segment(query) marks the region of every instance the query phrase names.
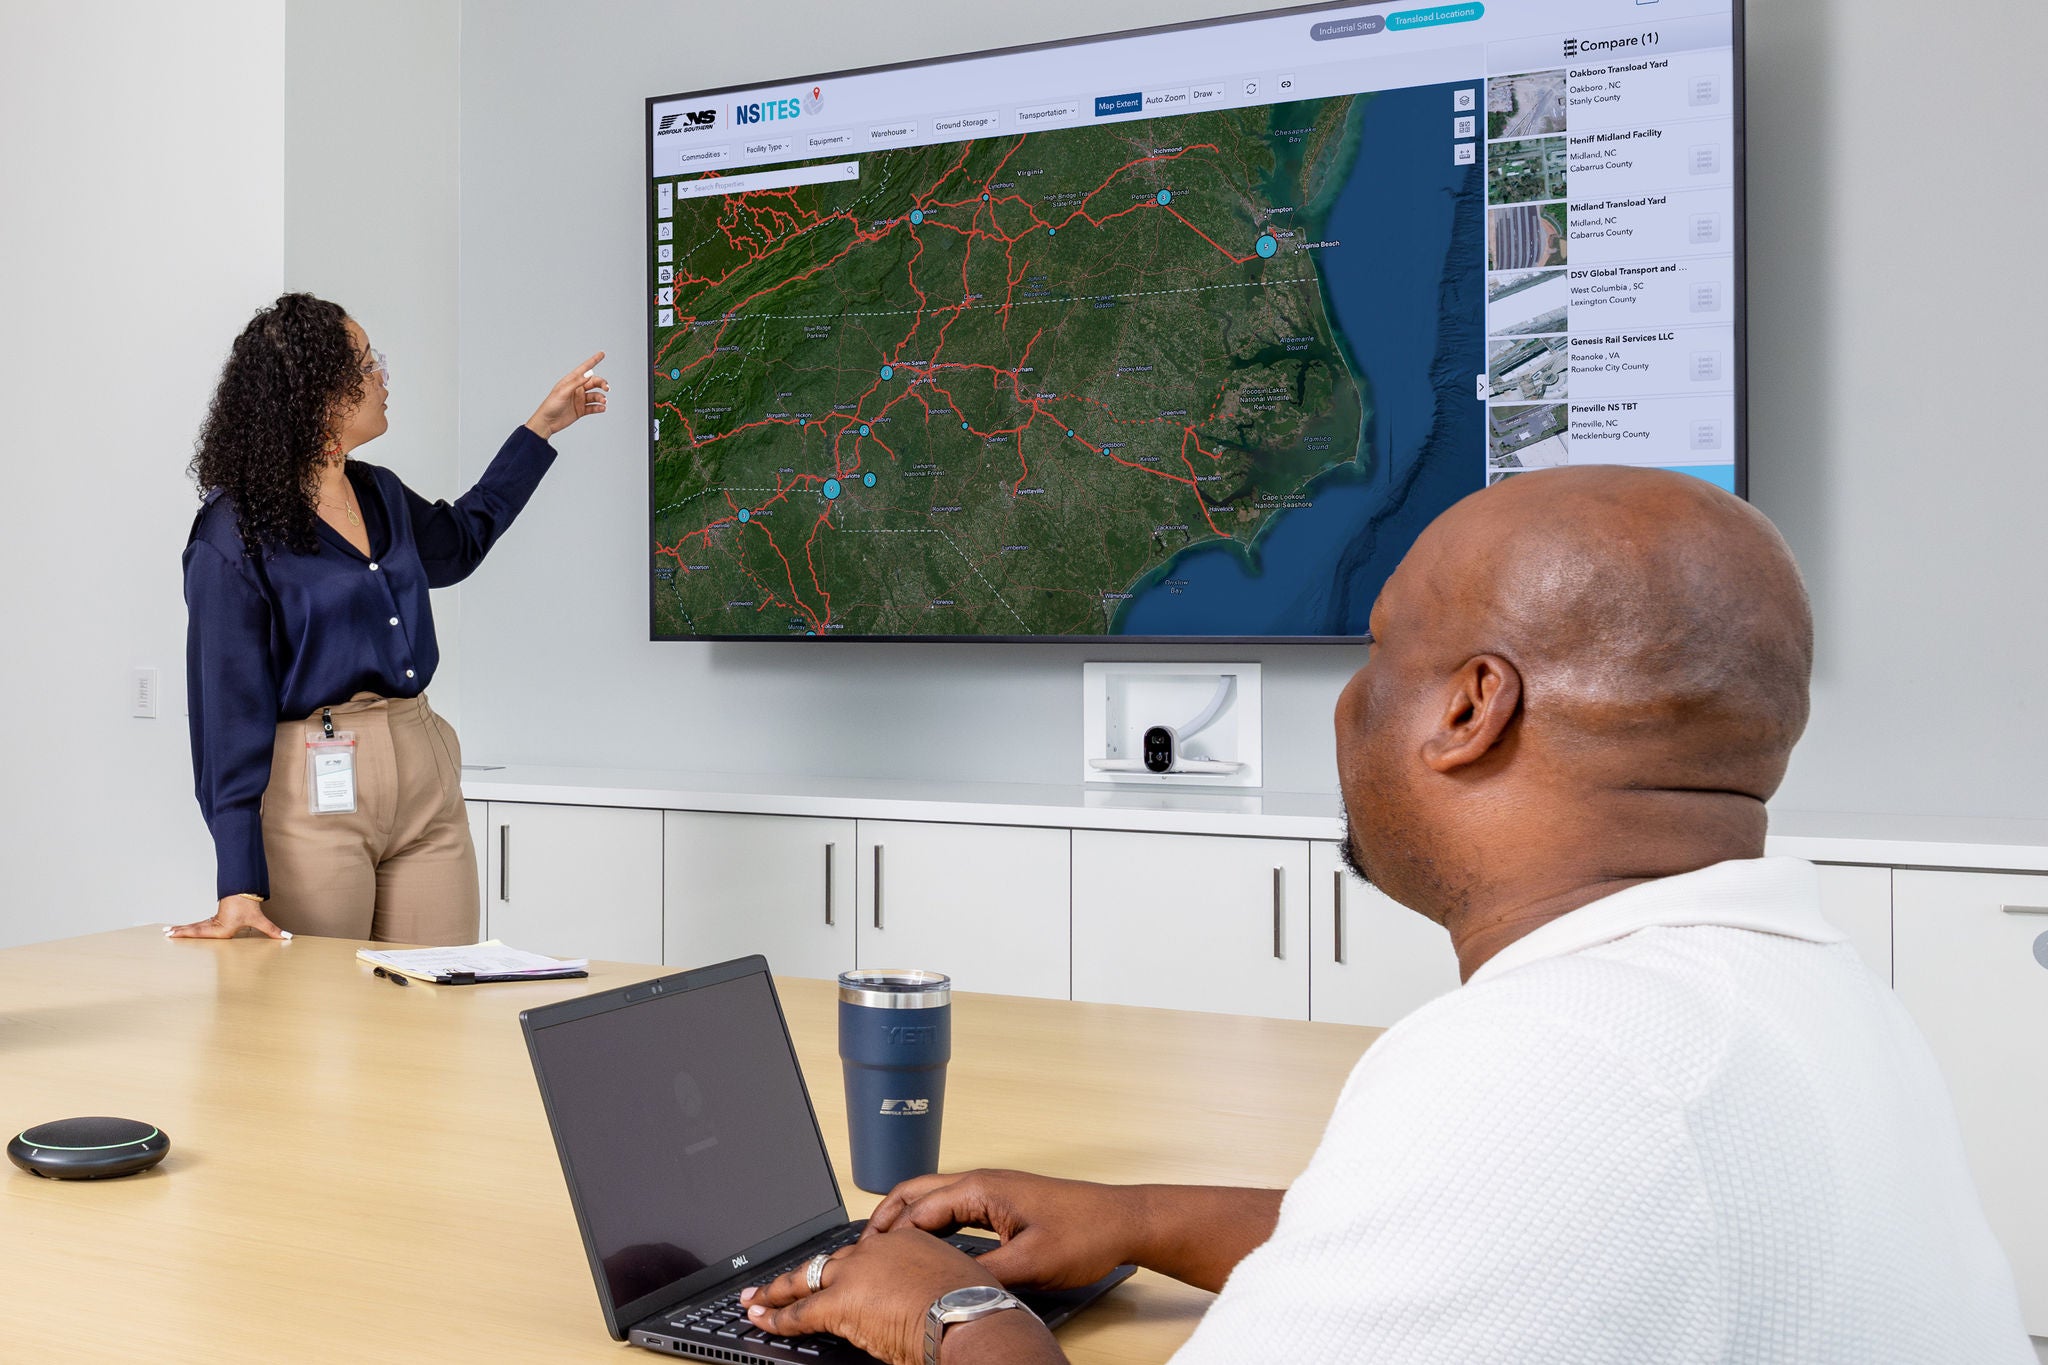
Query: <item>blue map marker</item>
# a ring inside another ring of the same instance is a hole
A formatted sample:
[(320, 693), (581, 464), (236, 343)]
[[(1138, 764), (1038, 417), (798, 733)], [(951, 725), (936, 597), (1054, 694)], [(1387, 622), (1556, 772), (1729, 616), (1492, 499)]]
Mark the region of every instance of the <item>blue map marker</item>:
[(1065, 433), (1067, 437), (1073, 437), (1074, 433), (1072, 429), (1067, 429), (1066, 433)]
[(807, 418), (800, 418), (799, 423), (800, 427), (804, 427), (807, 426)]
[(751, 514), (749, 509), (741, 508), (737, 514), (737, 520), (743, 524), (749, 522), (751, 518)]
[(968, 429), (969, 425), (967, 421), (963, 420), (960, 425), (962, 429)]
[(1057, 228), (1050, 226), (1047, 229), (1047, 235), (1056, 235)]
[(680, 368), (672, 368), (669, 374), (670, 380), (679, 380), (680, 376)]
[(835, 499), (840, 495), (841, 485), (837, 479), (827, 479), (824, 484), (822, 490), (824, 498)]
[(870, 435), (870, 425), (863, 423), (859, 428), (859, 434), (864, 437)]
[(1277, 250), (1277, 241), (1269, 234), (1262, 234), (1257, 240), (1255, 247), (1257, 254), (1263, 258), (1270, 258), (1274, 256)]
[(988, 202), (990, 198), (988, 193), (984, 192), (981, 196), (981, 200), (984, 202)]
[(1156, 194), (1156, 201), (1159, 205), (1164, 206), (1170, 204), (1172, 195), (1170, 190), (1162, 189)]
[(863, 475), (862, 482), (865, 487), (871, 488), (876, 486), (877, 480), (876, 474), (872, 472), (868, 472)]
[(879, 374), (880, 378), (884, 380), (890, 380), (893, 376), (893, 367), (886, 364), (880, 367)]
[(912, 226), (921, 225), (924, 220), (924, 215), (922, 210), (914, 209), (909, 216)]

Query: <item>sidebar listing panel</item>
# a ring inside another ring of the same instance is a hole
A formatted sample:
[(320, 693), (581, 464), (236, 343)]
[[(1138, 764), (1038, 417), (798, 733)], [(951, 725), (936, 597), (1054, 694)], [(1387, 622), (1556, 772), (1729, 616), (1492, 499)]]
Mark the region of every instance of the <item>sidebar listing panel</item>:
[(1694, 20), (1665, 26), (1514, 41), (1489, 47), (1484, 117), (1487, 200), (1487, 366), (1479, 387), (1487, 405), (1487, 481), (1564, 463), (1615, 463), (1682, 468), (1732, 489), (1735, 457), (1735, 183), (1732, 55), (1726, 21)]

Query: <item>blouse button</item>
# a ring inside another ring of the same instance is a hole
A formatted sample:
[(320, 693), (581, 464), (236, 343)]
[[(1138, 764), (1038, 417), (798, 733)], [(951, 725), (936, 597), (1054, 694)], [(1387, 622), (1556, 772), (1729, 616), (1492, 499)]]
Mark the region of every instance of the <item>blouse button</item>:
[(375, 562), (371, 562), (368, 566), (369, 570), (374, 572), (379, 570), (379, 565)]
[(415, 671), (407, 668), (405, 676), (409, 679), (415, 677)]
[(389, 619), (389, 624), (393, 626), (398, 626), (400, 623), (399, 617), (394, 616)]

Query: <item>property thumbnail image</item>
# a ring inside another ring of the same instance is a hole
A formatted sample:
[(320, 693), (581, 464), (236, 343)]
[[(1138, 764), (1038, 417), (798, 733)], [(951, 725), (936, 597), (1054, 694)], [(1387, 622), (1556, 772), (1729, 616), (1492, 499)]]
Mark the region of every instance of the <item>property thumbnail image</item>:
[(1488, 467), (1490, 471), (1536, 469), (1568, 463), (1569, 417), (1565, 404), (1490, 407), (1488, 415)]
[(1560, 136), (1494, 144), (1487, 148), (1488, 201), (1494, 204), (1512, 204), (1566, 198), (1566, 139)]
[(1488, 333), (1495, 335), (1565, 332), (1567, 328), (1569, 294), (1565, 271), (1559, 269), (1506, 272), (1489, 276), (1487, 309)]
[(1489, 139), (1530, 137), (1563, 132), (1566, 128), (1566, 73), (1563, 69), (1493, 79), (1489, 82), (1487, 94), (1487, 134)]
[(1566, 398), (1569, 367), (1568, 337), (1560, 335), (1543, 337), (1516, 337), (1498, 338), (1488, 342), (1488, 399), (1497, 402), (1528, 402)]
[(1490, 209), (1488, 216), (1488, 244), (1490, 269), (1512, 270), (1561, 265), (1566, 261), (1566, 206), (1560, 202), (1545, 205), (1522, 204)]

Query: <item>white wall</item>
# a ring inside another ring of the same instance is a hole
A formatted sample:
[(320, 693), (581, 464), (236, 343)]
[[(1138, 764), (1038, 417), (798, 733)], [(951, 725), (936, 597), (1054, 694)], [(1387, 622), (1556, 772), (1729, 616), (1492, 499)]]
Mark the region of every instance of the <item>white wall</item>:
[[(286, 0), (284, 285), (339, 302), (360, 322), (391, 368), (390, 431), (360, 453), (360, 458), (391, 468), (424, 497), (452, 499), (462, 491), (457, 456), (457, 300), (460, 6), (457, 0)], [(432, 595), (443, 660), (429, 692), (436, 710), (460, 720), (459, 592), (449, 589)]]
[(1796, 549), (1814, 599), (1819, 634), (1813, 720), (1778, 802), (1782, 808), (2048, 818), (2048, 588), (2042, 560), (2048, 522), (2048, 439), (2042, 435), (2041, 382), (2048, 369), (2048, 278), (2038, 228), (2048, 217), (2048, 174), (2018, 120), (2020, 92), (2039, 89), (2038, 55), (2048, 48), (2048, 7), (2007, 3), (1921, 8), (1891, 0), (1757, 0), (1750, 46), (1752, 493)]
[[(0, 561), (8, 666), (0, 672), (0, 743), (8, 778), (0, 787), (0, 946), (212, 912), (213, 861), (194, 799), (183, 700), (184, 615), (179, 560), (197, 500), (184, 468), (227, 346), (254, 307), (277, 294), (282, 274), (284, 31), (282, 7), (262, 0), (217, 0), (202, 7), (114, 0), (85, 7), (65, 0), (9, 0), (0, 10), (0, 377), (8, 423), (6, 496), (0, 499)], [(130, 719), (126, 674), (138, 664), (161, 670), (160, 718)]]
[[(1933, 42), (1921, 8), (1845, 0), (1752, 0), (1751, 39), (1753, 495), (1782, 526), (1810, 575), (1821, 630), (1814, 722), (1779, 800), (1779, 807), (2048, 817), (2048, 721), (2031, 681), (2048, 674), (2039, 556), (2045, 448), (2028, 394), (2044, 370), (2045, 280), (2032, 234), (2047, 217), (2042, 175), (2011, 104), (2048, 46), (2048, 9), (2007, 4), (1945, 11)], [(835, 646), (647, 644), (645, 638), (640, 276), (643, 96), (1229, 12), (1246, 3), (899, 3), (879, 25), (862, 8), (818, 0), (740, 5), (631, 0), (583, 10), (571, 26), (544, 0), (465, 3), (462, 51), (462, 416), (467, 477), (561, 366), (600, 344), (618, 355), (613, 417), (564, 437), (565, 458), (511, 538), (464, 593), (465, 735), (473, 759), (1068, 782), (1079, 742), (1078, 662), (1134, 654), (1132, 646)], [(1338, 647), (1172, 651), (1187, 658), (1253, 654), (1267, 662), (1269, 784), (1282, 790), (1331, 788), (1328, 707), (1358, 656)]]

